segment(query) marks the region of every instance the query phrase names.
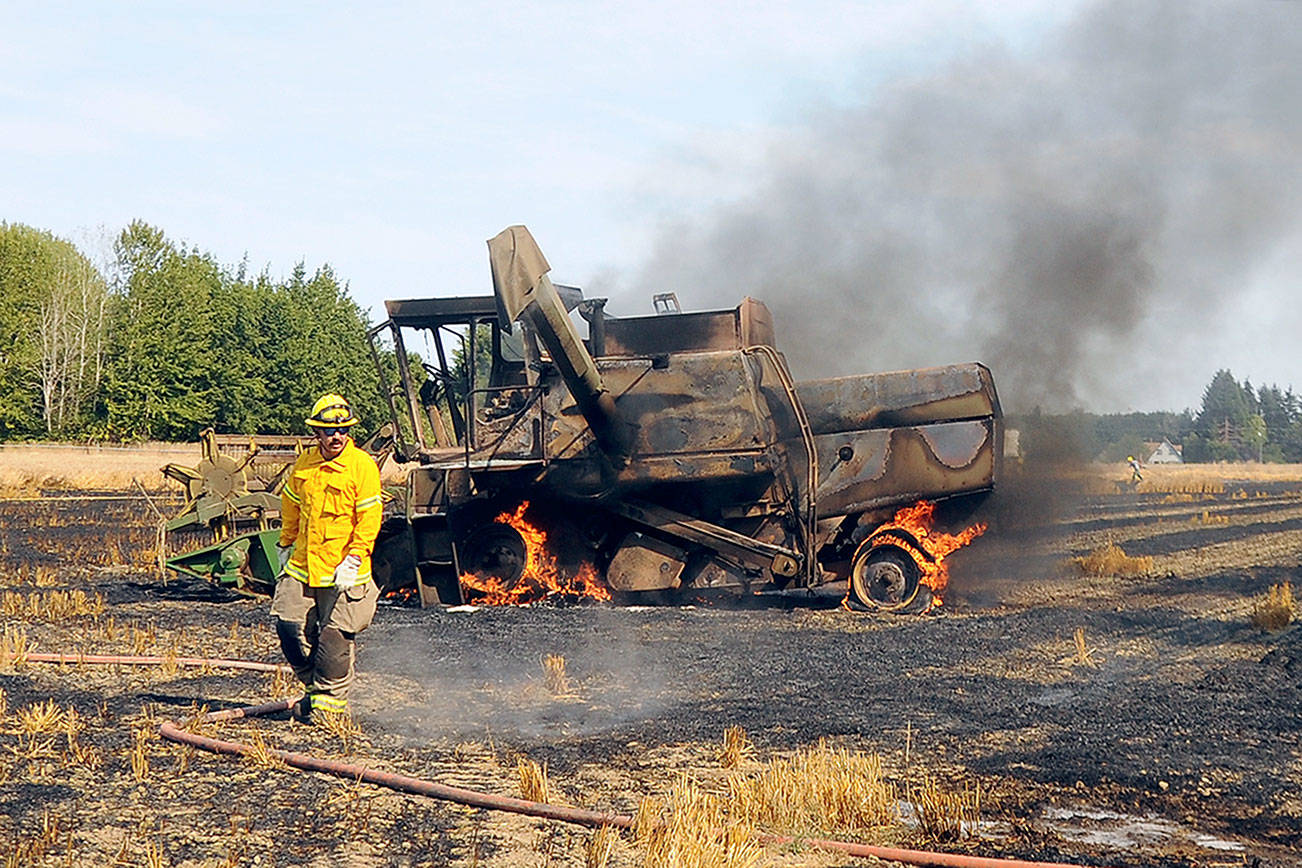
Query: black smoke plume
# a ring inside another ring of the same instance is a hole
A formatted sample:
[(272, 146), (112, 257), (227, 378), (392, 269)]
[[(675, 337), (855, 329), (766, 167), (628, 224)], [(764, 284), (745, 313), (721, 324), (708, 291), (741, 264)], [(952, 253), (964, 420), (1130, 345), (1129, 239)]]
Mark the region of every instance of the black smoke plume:
[(749, 194), (709, 213), (683, 219), (662, 234), (637, 285), (638, 294), (675, 289), (688, 307), (730, 306), (747, 293), (766, 301), (774, 312), (781, 346), (800, 379), (982, 359), (992, 366), (1007, 410), (1118, 409), (1145, 402), (1133, 392), (1176, 357), (1203, 364), (1201, 342), (1215, 330), (1233, 326), (1235, 304), (1255, 265), (1298, 229), (1302, 197), (1302, 2), (1178, 2), (1093, 3), (1025, 54), (990, 46), (954, 60), (932, 75), (889, 83), (856, 108), (822, 113), (777, 146)]

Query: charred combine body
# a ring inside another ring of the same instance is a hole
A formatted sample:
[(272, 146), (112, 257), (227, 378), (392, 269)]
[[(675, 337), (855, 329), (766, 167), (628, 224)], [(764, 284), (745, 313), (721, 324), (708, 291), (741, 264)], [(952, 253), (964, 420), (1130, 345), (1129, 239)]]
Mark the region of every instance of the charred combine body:
[[(894, 521), (899, 508), (922, 502), (967, 506), (993, 490), (1002, 454), (1002, 418), (990, 371), (979, 363), (796, 383), (776, 345), (768, 308), (749, 297), (733, 310), (613, 318), (604, 312), (604, 300), (584, 300), (577, 289), (552, 285), (547, 262), (526, 229), (517, 225), (489, 241), (495, 296), (389, 301), (387, 320), (371, 332), (394, 341), (401, 383), (385, 386), (397, 436), (396, 453), (417, 464), (408, 474), (405, 513), (388, 519), (376, 547), (376, 578), (389, 587), (417, 586), (423, 603), (526, 599), (532, 594), (673, 594), (717, 588), (766, 590), (849, 582), (848, 603), (862, 609), (919, 611), (931, 603), (926, 575), (943, 558), (926, 535)], [(410, 368), (406, 337), (415, 330), (431, 349), (423, 372)], [(574, 309), (588, 322), (584, 341), (569, 316)]]

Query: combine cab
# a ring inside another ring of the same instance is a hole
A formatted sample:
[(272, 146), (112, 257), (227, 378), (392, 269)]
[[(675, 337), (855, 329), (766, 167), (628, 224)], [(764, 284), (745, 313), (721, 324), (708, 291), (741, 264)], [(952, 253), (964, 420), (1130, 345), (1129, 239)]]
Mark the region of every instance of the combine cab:
[[(494, 296), (387, 301), (388, 320), (371, 331), (372, 343), (386, 335), (396, 349), (401, 383), (385, 384), (400, 457), (416, 464), (408, 474), (405, 513), (387, 520), (376, 549), (376, 575), (384, 587), (417, 587), (423, 603), (526, 601), (544, 596), (677, 595), (726, 588), (745, 592), (844, 584), (848, 605), (865, 610), (920, 611), (931, 605), (942, 560), (957, 537), (928, 530), (935, 509), (957, 515), (994, 488), (1002, 451), (1002, 418), (990, 372), (981, 363), (796, 382), (777, 348), (771, 316), (764, 304), (748, 298), (732, 310), (680, 313), (672, 297), (657, 297), (657, 315), (621, 318), (606, 315), (603, 301), (551, 282), (547, 262), (526, 229), (516, 225), (489, 241)], [(414, 368), (409, 351), (419, 347), (424, 369)], [(583, 339), (571, 311), (587, 322)]]

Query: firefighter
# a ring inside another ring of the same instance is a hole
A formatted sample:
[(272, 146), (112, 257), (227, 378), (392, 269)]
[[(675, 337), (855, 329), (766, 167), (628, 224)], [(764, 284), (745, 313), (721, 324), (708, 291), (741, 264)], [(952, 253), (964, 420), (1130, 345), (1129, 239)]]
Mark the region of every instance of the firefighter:
[(1142, 476), (1141, 472), (1142, 464), (1137, 458), (1131, 455), (1127, 460), (1132, 472), (1131, 484), (1135, 484), (1142, 480)]
[(345, 712), (354, 669), (354, 639), (371, 623), (380, 593), (371, 575), (371, 554), (382, 519), (380, 476), (375, 460), (355, 445), (349, 433), (358, 420), (345, 398), (331, 393), (318, 399), (306, 421), (316, 436), (316, 445), (300, 454), (282, 491), (282, 525), (279, 547), (282, 568), (271, 608), (283, 654), (307, 690), (291, 709), (294, 719), (309, 723), (314, 712)]

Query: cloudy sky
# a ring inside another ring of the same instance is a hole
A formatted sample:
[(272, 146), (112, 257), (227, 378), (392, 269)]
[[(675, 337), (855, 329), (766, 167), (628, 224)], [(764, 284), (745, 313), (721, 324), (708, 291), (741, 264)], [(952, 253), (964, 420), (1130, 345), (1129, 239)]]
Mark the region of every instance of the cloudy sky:
[(511, 223), (529, 224), (560, 280), (612, 297), (612, 313), (648, 313), (650, 291), (676, 290), (685, 307), (729, 306), (746, 293), (766, 300), (778, 315), (779, 340), (801, 378), (981, 359), (990, 363), (1012, 408), (1175, 409), (1196, 405), (1214, 371), (1302, 388), (1301, 232), (1302, 3), (1268, 0), (1241, 2), (797, 2), (449, 3), (3, 3), (0, 12), (0, 216), (83, 242), (140, 218), (213, 255), (282, 277), (298, 262), (331, 264), (376, 317), (384, 298), (489, 292), (485, 239)]

